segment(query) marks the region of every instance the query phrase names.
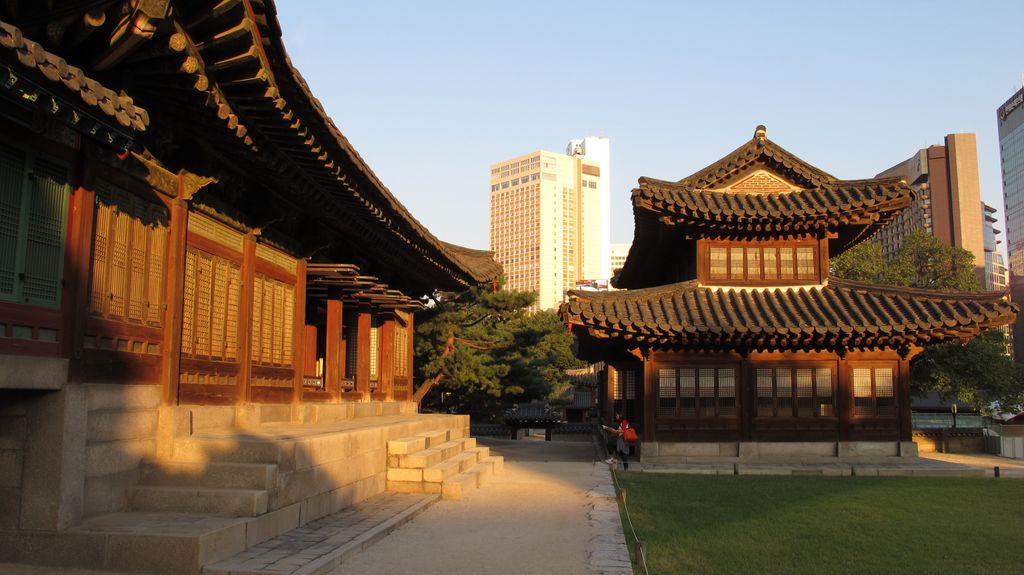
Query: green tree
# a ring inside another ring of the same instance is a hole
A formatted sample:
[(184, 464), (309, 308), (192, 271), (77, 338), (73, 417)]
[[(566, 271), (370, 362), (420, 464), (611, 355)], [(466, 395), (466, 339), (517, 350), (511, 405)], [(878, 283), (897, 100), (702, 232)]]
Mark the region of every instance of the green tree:
[(971, 405), (983, 412), (988, 412), (994, 403), (998, 406), (999, 411), (1013, 413), (1024, 410), (1024, 369), (1005, 355), (1006, 343), (1004, 333), (998, 330), (988, 330), (965, 345), (960, 342), (953, 342), (931, 346), (915, 358), (911, 366), (912, 391), (915, 395), (931, 391), (937, 392), (946, 400), (954, 399)]
[[(1005, 355), (1005, 336), (1002, 331), (990, 330), (966, 344), (958, 341), (929, 346), (915, 357), (911, 365), (911, 388), (915, 395), (935, 391), (945, 400), (955, 399), (967, 403), (984, 412), (990, 411), (993, 405), (1002, 412), (1014, 412), (1024, 407), (1024, 368)], [(937, 238), (918, 230), (909, 235), (894, 258), (887, 260), (880, 245), (875, 242), (865, 242), (832, 259), (832, 274), (842, 278), (879, 284), (955, 292), (978, 291), (980, 286), (974, 270), (974, 255), (962, 249), (946, 245)]]
[(417, 314), (415, 347), (417, 376), (423, 382), (418, 396), (429, 393), (423, 402), (441, 409), (473, 414), (484, 419), (496, 419), (505, 407), (513, 403), (542, 399), (560, 391), (567, 384), (564, 369), (580, 365), (571, 352), (571, 336), (554, 312), (529, 313), (528, 309), (536, 299), (536, 294), (476, 287), (459, 294), (441, 293), (433, 306)]
[(940, 239), (921, 230), (917, 230), (908, 235), (904, 240), (900, 250), (890, 259), (886, 258), (881, 244), (874, 241), (863, 242), (833, 258), (831, 262), (832, 274), (841, 278), (877, 284), (947, 291), (971, 292), (980, 290), (979, 280), (974, 270), (974, 255), (961, 248), (946, 245)]
[(981, 287), (974, 269), (974, 255), (964, 249), (947, 245), (938, 238), (921, 230), (917, 230), (906, 237), (901, 248), (886, 269), (886, 283), (925, 289), (968, 292), (978, 291)]

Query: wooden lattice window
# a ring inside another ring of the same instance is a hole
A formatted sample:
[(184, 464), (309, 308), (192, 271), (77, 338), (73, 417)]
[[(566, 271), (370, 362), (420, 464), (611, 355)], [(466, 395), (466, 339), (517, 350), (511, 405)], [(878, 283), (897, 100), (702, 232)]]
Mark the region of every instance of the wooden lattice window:
[(374, 312), (371, 316), (369, 339), (369, 354), (370, 358), (369, 373), (369, 386), (371, 390), (375, 390), (379, 387), (380, 371), (380, 345), (381, 323), (380, 316)]
[(786, 367), (767, 368), (756, 368), (757, 404), (757, 416), (762, 417), (834, 417), (834, 402), (833, 369), (825, 367), (814, 368)]
[(407, 326), (396, 320), (394, 332), (394, 364), (393, 368), (395, 377), (405, 377), (409, 375), (409, 330)]
[(64, 250), (68, 205), (70, 194), (69, 171), (64, 165), (42, 156), (37, 156), (9, 146), (0, 145), (0, 300), (14, 301), (55, 308), (59, 306), (62, 280)]
[(294, 287), (288, 284), (257, 273), (254, 280), (251, 345), (252, 343), (252, 362), (256, 364), (286, 367), (291, 367), (293, 363)]
[(736, 372), (734, 367), (709, 367), (664, 368), (659, 370), (658, 378), (658, 415), (668, 417), (735, 417), (737, 413)]
[(183, 321), (182, 326), (182, 354), (193, 357), (227, 361), (238, 361), (238, 334), (241, 279), (240, 267), (237, 263), (202, 251), (190, 246), (186, 251)]
[(90, 288), (89, 312), (95, 316), (158, 327), (162, 325), (164, 294), (164, 264), (168, 230), (168, 213), (165, 207), (145, 201), (137, 196), (100, 180), (97, 184), (92, 260), (92, 276)]
[(636, 409), (637, 371), (632, 369), (621, 369), (613, 368), (611, 371), (611, 377), (613, 408), (616, 413), (627, 419), (632, 419), (635, 414)]
[(804, 280), (813, 280), (817, 278), (816, 261), (816, 248), (812, 246), (719, 246), (708, 247), (708, 278), (713, 279), (724, 279), (736, 281), (770, 281), (782, 279), (787, 280), (797, 279)]
[(894, 369), (890, 367), (857, 367), (852, 369), (852, 381), (854, 392), (854, 416), (863, 417), (891, 417), (896, 414), (895, 391), (895, 378)]

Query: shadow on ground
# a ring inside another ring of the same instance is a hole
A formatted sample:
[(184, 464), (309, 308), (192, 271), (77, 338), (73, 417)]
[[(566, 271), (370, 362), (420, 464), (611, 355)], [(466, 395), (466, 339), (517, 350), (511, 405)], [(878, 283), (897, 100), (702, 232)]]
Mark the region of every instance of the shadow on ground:
[(507, 462), (591, 462), (600, 459), (596, 456), (594, 442), (586, 441), (544, 441), (543, 435), (526, 437), (518, 440), (490, 437), (477, 437), (478, 444), (489, 447), (494, 454), (503, 456)]

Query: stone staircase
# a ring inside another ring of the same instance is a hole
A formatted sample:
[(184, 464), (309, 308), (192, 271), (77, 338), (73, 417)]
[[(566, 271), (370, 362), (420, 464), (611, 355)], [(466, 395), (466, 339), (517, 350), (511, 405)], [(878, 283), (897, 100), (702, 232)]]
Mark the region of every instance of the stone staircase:
[(503, 457), (491, 455), (488, 447), (477, 447), (475, 438), (464, 436), (465, 430), (455, 428), (422, 433), (409, 437), (388, 441), (387, 490), (396, 492), (440, 494), (443, 499), (461, 499), (468, 491), (483, 485), (493, 475), (503, 470)]
[(231, 446), (223, 445), (224, 441), (212, 438), (177, 438), (174, 444), (170, 460), (145, 460), (141, 463), (139, 484), (129, 489), (129, 503), (132, 511), (200, 513), (233, 517), (257, 517), (270, 511), (270, 494), (279, 487), (279, 469), (283, 455), (280, 443), (261, 439), (231, 440)]
[[(8, 561), (136, 573), (199, 574), (206, 567), (247, 552), (255, 553), (261, 545), (325, 522), (332, 524), (349, 509), (360, 509), (358, 514), (378, 513), (371, 501), (392, 501), (374, 498), (392, 496), (404, 517), (441, 497), (458, 498), (501, 469), (503, 461), (468, 437), (469, 416), (430, 414), (396, 413), (388, 415), (354, 416), (318, 424), (273, 423), (247, 428), (205, 425), (203, 419), (191, 417), (183, 432), (169, 437), (159, 456), (141, 460), (135, 484), (126, 488), (126, 507), (116, 512), (96, 515), (63, 532), (18, 532), (11, 535), (27, 555), (10, 555)], [(385, 533), (394, 522), (382, 515)], [(344, 533), (329, 535), (330, 542), (352, 531), (346, 527)], [(402, 504), (408, 494), (422, 494)], [(321, 561), (337, 559), (325, 552)], [(0, 546), (8, 541), (0, 532)]]

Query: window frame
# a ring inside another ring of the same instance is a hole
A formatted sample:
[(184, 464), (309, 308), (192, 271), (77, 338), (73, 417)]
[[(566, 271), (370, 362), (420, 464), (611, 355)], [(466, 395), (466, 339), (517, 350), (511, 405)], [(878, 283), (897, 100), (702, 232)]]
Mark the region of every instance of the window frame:
[[(655, 369), (653, 375), (656, 379), (653, 386), (656, 392), (655, 405), (655, 416), (660, 419), (701, 419), (732, 420), (739, 419), (741, 407), (741, 384), (742, 372), (740, 364), (732, 362), (715, 363), (661, 364)], [(713, 370), (713, 394), (709, 397), (701, 394), (703, 370)], [(721, 374), (725, 370), (732, 370), (732, 396), (724, 396), (720, 393), (723, 387)], [(674, 394), (671, 398), (663, 396), (663, 378), (666, 371), (672, 372)], [(693, 395), (683, 395), (683, 370), (692, 371), (693, 383)], [(666, 406), (663, 401), (672, 399), (673, 405), (670, 412), (665, 412)], [(684, 407), (683, 400), (693, 400), (693, 408)], [(702, 404), (701, 399), (712, 399), (710, 406)], [(723, 399), (732, 399), (732, 405), (723, 404)], [(711, 414), (704, 413), (704, 409), (711, 409)], [(683, 413), (691, 408), (693, 413)], [(731, 413), (722, 412), (731, 409)]]
[[(12, 270), (12, 289), (10, 293), (0, 292), (0, 302), (5, 303), (34, 306), (52, 310), (60, 310), (63, 304), (68, 234), (70, 222), (71, 199), (77, 184), (72, 162), (58, 155), (30, 147), (21, 147), (3, 137), (0, 144), (16, 153), (22, 154), (21, 160), (20, 195), (14, 233), (14, 260)], [(55, 281), (56, 288), (53, 301), (25, 294), (26, 283), (29, 261), (28, 255), (31, 232), (30, 228), (33, 222), (32, 201), (37, 192), (35, 175), (40, 161), (48, 163), (64, 171), (65, 178), (62, 184), (62, 203), (59, 210), (59, 250), (55, 258), (57, 265)]]
[[(754, 417), (772, 420), (789, 419), (821, 420), (826, 419), (834, 420), (838, 418), (837, 407), (838, 383), (837, 370), (835, 364), (818, 362), (780, 363), (756, 362), (750, 367), (753, 381), (755, 404), (752, 408)], [(801, 415), (800, 392), (798, 381), (798, 370), (811, 370), (811, 393), (809, 397), (812, 411), (811, 415)], [(762, 401), (760, 370), (771, 370), (771, 414), (762, 414)], [(829, 370), (829, 386), (831, 403), (824, 404), (819, 401), (826, 396), (819, 395), (820, 383), (820, 370)], [(790, 393), (788, 398), (778, 395), (779, 370), (787, 370), (790, 377)], [(781, 402), (785, 398), (791, 402), (788, 408), (789, 414), (781, 413)], [(830, 405), (830, 415), (821, 415), (821, 405)]]
[[(850, 418), (859, 420), (870, 419), (899, 419), (899, 385), (900, 375), (898, 362), (851, 362), (849, 371)], [(891, 384), (892, 394), (888, 396), (883, 396), (891, 401), (890, 406), (880, 406), (879, 402), (877, 373), (878, 369), (888, 369), (891, 374)], [(870, 371), (871, 396), (858, 396), (855, 382), (856, 370), (866, 369)], [(858, 407), (857, 403), (858, 397), (866, 397), (871, 401), (869, 406), (872, 413), (858, 414)], [(879, 408), (885, 408), (889, 413), (881, 413)]]
[[(703, 239), (699, 241), (700, 264), (698, 274), (700, 280), (711, 285), (777, 285), (816, 284), (821, 282), (824, 274), (822, 262), (821, 246), (818, 240), (810, 238), (775, 241), (751, 240), (719, 240)], [(801, 255), (810, 250), (810, 273), (801, 273)], [(783, 259), (790, 265), (787, 269), (783, 267)], [(736, 262), (737, 254), (741, 255), (742, 261)], [(769, 265), (775, 268), (766, 274)], [(784, 257), (783, 249), (787, 250), (788, 257)], [(755, 269), (760, 273), (753, 278)]]

